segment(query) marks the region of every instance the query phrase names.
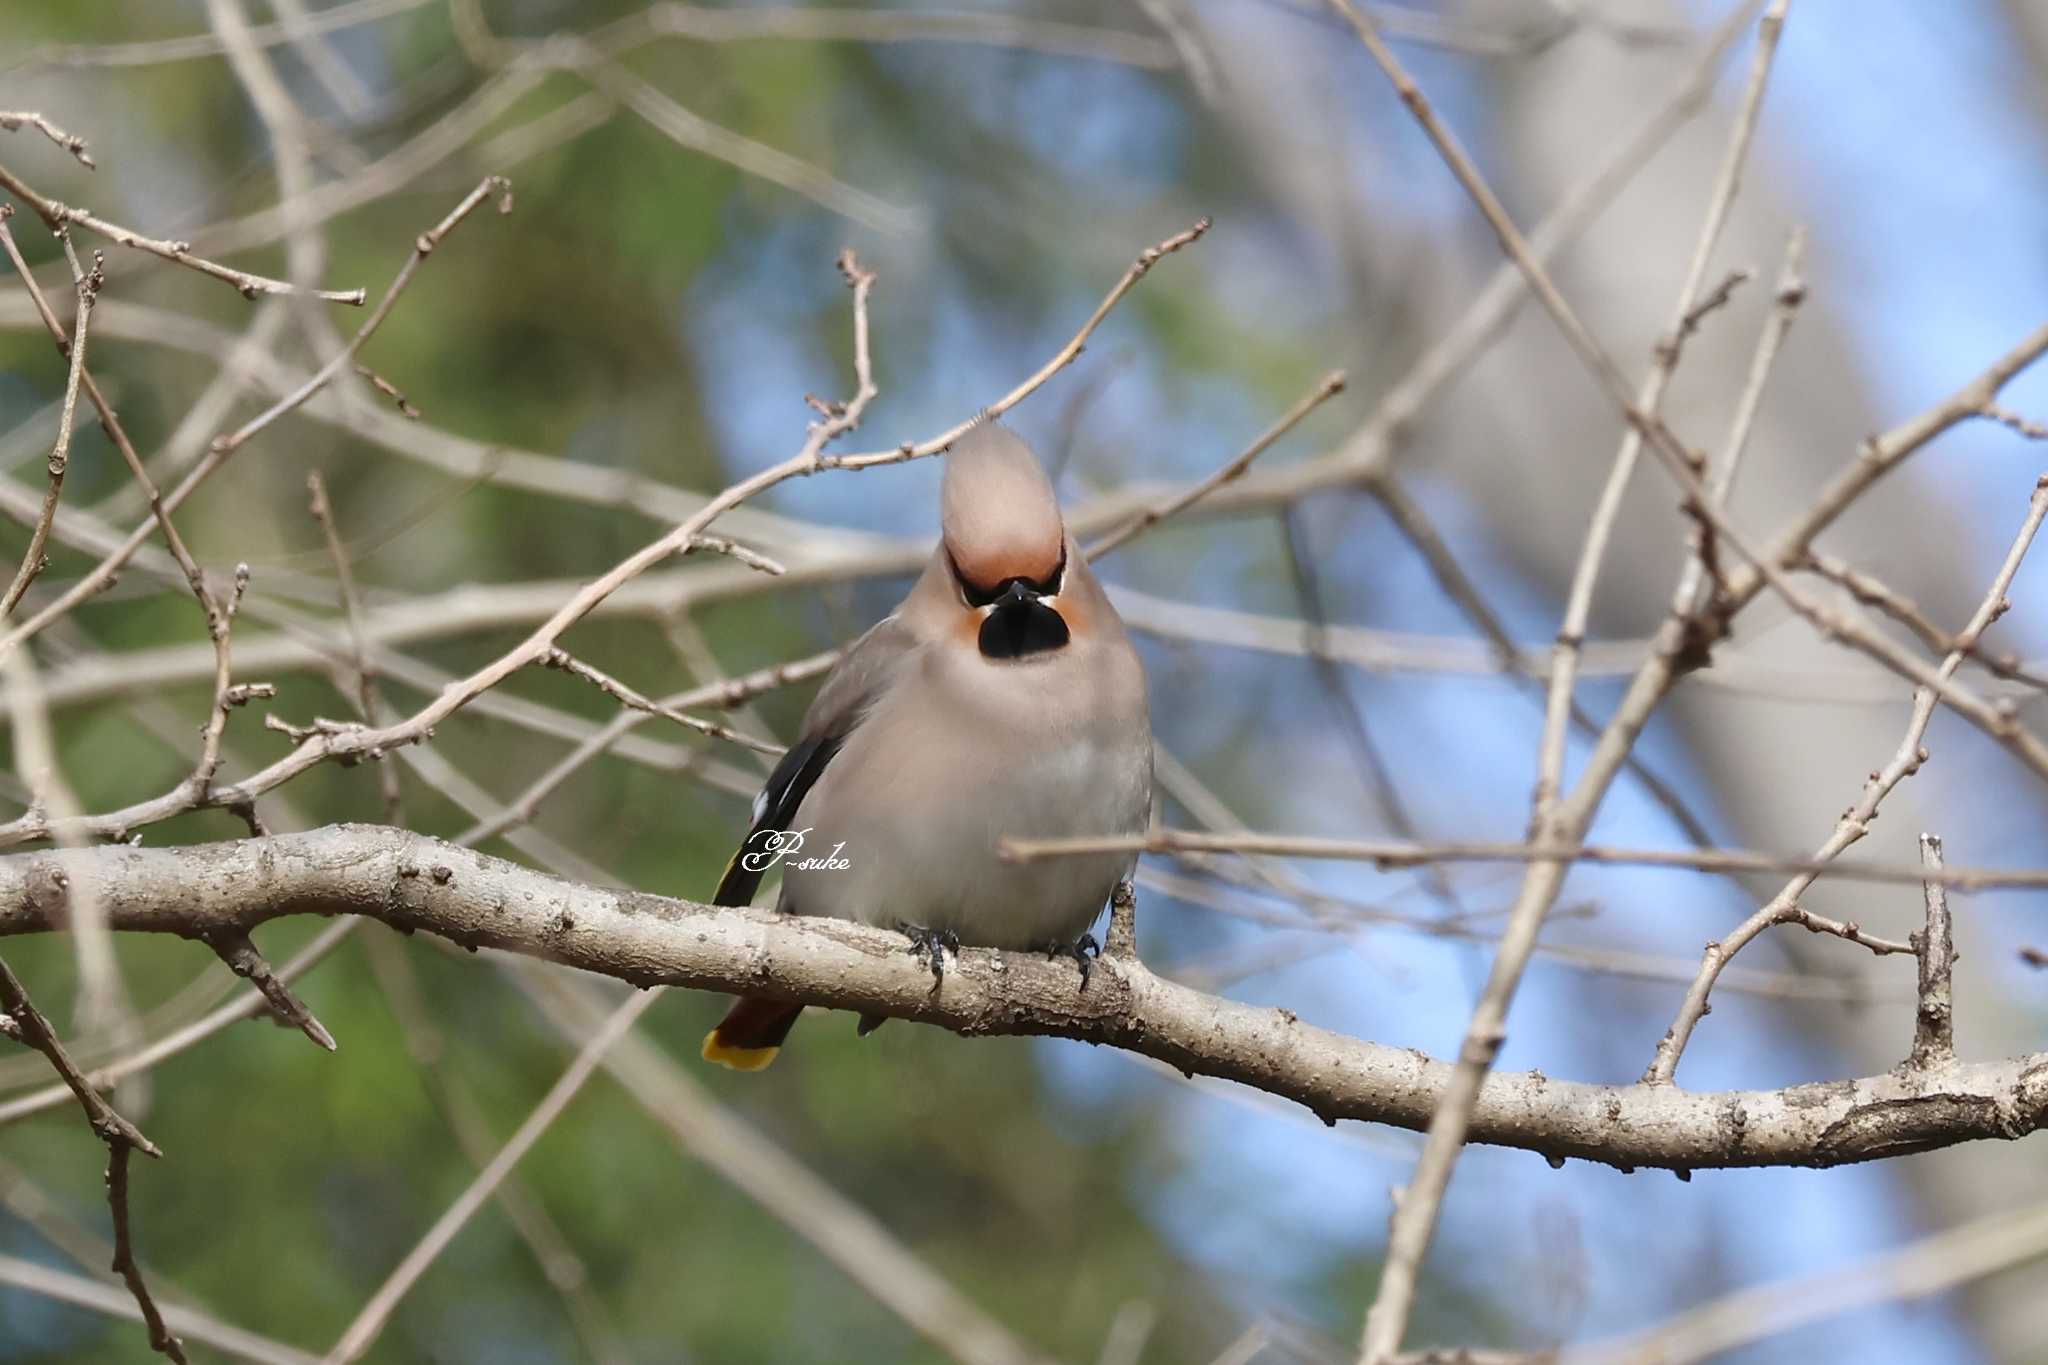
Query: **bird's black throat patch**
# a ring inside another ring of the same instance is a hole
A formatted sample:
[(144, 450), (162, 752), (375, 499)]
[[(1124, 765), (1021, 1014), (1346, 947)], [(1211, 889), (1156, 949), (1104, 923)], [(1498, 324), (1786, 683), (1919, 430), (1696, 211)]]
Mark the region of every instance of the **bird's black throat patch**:
[(1015, 659), (1064, 647), (1071, 637), (1068, 626), (1057, 610), (1037, 600), (1012, 598), (1003, 602), (984, 621), (978, 636), (979, 653), (989, 659)]

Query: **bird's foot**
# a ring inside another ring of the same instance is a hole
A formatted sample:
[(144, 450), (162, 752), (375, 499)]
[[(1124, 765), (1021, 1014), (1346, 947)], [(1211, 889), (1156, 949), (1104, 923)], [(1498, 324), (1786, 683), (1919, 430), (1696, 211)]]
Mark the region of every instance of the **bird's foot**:
[(926, 927), (906, 924), (898, 927), (910, 942), (909, 952), (926, 960), (933, 976), (933, 993), (937, 992), (944, 977), (944, 954), (949, 950), (957, 957), (961, 944), (958, 933), (950, 929), (936, 930)]
[(1091, 933), (1083, 933), (1078, 939), (1070, 943), (1053, 942), (1046, 949), (1046, 955), (1051, 961), (1069, 957), (1076, 962), (1080, 973), (1080, 990), (1085, 993), (1091, 974), (1093, 961), (1101, 956), (1101, 947)]

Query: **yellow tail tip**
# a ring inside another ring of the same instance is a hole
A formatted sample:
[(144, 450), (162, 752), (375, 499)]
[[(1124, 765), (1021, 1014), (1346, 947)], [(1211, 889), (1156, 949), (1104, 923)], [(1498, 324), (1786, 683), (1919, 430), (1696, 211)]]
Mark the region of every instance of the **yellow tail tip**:
[(754, 1048), (741, 1047), (723, 1041), (718, 1030), (714, 1029), (705, 1038), (700, 1052), (703, 1059), (739, 1072), (758, 1072), (768, 1067), (775, 1059), (781, 1049), (777, 1046)]

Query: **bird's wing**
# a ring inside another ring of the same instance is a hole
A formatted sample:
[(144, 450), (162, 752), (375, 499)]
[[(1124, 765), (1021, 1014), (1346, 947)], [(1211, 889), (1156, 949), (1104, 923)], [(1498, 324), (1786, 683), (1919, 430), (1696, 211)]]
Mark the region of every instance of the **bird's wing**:
[(918, 644), (911, 631), (893, 616), (879, 622), (850, 646), (807, 710), (798, 740), (782, 757), (753, 803), (753, 822), (747, 836), (726, 867), (712, 902), (719, 905), (748, 905), (767, 869), (748, 869), (745, 857), (765, 831), (789, 830), (802, 801), (854, 729), (861, 722)]

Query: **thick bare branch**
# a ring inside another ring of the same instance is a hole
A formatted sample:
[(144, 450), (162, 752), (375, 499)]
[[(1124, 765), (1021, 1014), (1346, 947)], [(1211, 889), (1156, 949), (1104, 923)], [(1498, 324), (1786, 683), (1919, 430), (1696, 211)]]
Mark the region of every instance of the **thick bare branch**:
[[(62, 925), (65, 897), (81, 887), (103, 898), (113, 929), (190, 936), (251, 931), (286, 914), (359, 914), (470, 946), (495, 947), (631, 981), (761, 995), (936, 1024), (967, 1035), (1052, 1035), (1117, 1046), (1193, 1073), (1233, 1080), (1304, 1105), (1330, 1123), (1344, 1117), (1424, 1130), (1450, 1082), (1452, 1067), (1409, 1050), (1342, 1037), (1282, 1011), (1214, 998), (1161, 979), (1129, 957), (1105, 956), (1084, 992), (1068, 964), (969, 948), (935, 993), (930, 973), (903, 951), (900, 936), (857, 924), (710, 907), (649, 895), (580, 885), (401, 830), (335, 825), (306, 833), (179, 848), (96, 847), (0, 857), (0, 935), (48, 931)], [(1532, 1073), (1491, 1075), (1472, 1112), (1470, 1140), (1627, 1167), (1830, 1166), (1988, 1138), (2015, 1138), (2048, 1126), (2048, 1054), (1991, 1063), (1968, 1063), (1769, 1091), (1696, 1093), (1669, 1086), (1577, 1084)]]

